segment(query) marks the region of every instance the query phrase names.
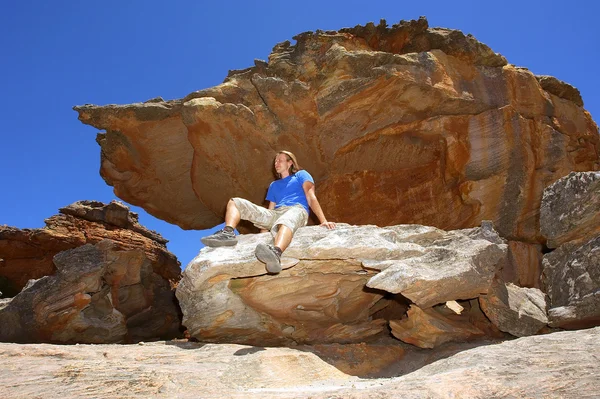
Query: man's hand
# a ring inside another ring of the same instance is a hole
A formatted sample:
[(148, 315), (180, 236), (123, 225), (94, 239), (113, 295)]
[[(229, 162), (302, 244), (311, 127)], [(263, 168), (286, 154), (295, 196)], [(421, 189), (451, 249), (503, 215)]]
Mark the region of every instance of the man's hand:
[(334, 229), (336, 228), (336, 224), (333, 222), (324, 222), (319, 225), (322, 226), (329, 228), (327, 229)]

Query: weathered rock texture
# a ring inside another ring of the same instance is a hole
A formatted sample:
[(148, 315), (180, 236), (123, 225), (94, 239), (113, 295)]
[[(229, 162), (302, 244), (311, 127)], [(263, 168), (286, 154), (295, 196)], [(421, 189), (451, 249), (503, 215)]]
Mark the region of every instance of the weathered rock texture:
[(432, 308), (424, 310), (412, 304), (405, 319), (399, 320), (394, 320), (390, 321), (390, 327), (393, 335), (404, 342), (409, 343), (422, 348), (433, 348), (450, 341), (465, 341), (486, 335), (466, 319), (462, 320), (443, 315)]
[(600, 325), (600, 172), (587, 172), (585, 173), (572, 173), (558, 181), (544, 191), (541, 213), (541, 230), (548, 240), (548, 246), (558, 248), (544, 256), (542, 281), (549, 299), (548, 313), (550, 326), (566, 328), (582, 328)]
[(501, 276), (503, 281), (510, 282), (522, 287), (535, 288), (541, 288), (540, 280), (542, 272), (542, 257), (543, 259), (542, 246), (539, 244), (532, 244), (516, 241), (508, 241), (508, 262), (503, 268)]
[(534, 288), (525, 288), (519, 287), (511, 283), (507, 284), (501, 281), (495, 280), (487, 294), (479, 297), (480, 304), (483, 311), (492, 322), (496, 326), (501, 330), (518, 337), (530, 336), (536, 334), (546, 326), (548, 322), (546, 311), (546, 303), (545, 294), (538, 289)]
[(194, 344), (171, 342), (129, 346), (95, 345), (64, 346), (0, 344), (0, 355), (6, 362), (0, 374), (0, 395), (5, 398), (24, 399), (43, 397), (79, 398), (84, 397), (105, 398), (126, 397), (133, 398), (309, 398), (556, 398), (595, 398), (600, 390), (600, 328), (587, 330), (562, 332), (513, 340), (496, 345), (482, 346), (457, 353), (406, 374), (397, 369), (395, 378), (366, 379), (350, 376), (335, 368), (331, 361), (321, 353), (304, 349), (244, 347), (237, 345)]
[(284, 258), (284, 271), (278, 275), (267, 275), (263, 264), (256, 260), (254, 250), (257, 244), (271, 239), (269, 234), (241, 235), (236, 247), (220, 248), (206, 248), (187, 266), (176, 292), (183, 312), (183, 323), (193, 337), (205, 342), (230, 342), (269, 345), (338, 342), (360, 342), (388, 331), (387, 320), (403, 318), (409, 299), (421, 307), (426, 308), (450, 300), (475, 298), (487, 292), (500, 261), (506, 257), (506, 245), (493, 243), (485, 239), (468, 237), (491, 235), (500, 240), (496, 233), (486, 228), (447, 232), (434, 228), (415, 225), (404, 225), (381, 228), (374, 226), (353, 226), (341, 224), (334, 231), (316, 226), (300, 228), (285, 255), (300, 260), (296, 265)]
[(600, 235), (600, 172), (582, 172), (580, 173), (572, 173), (554, 183), (544, 191), (541, 212), (541, 232), (548, 240), (547, 245), (551, 248), (555, 248), (567, 242), (584, 242), (595, 236)]
[(152, 339), (176, 337), (179, 333), (180, 321), (173, 290), (167, 280), (153, 272), (151, 262), (142, 249), (118, 250), (114, 241), (104, 240), (95, 245), (88, 244), (56, 254), (53, 261), (57, 269), (55, 274), (31, 282), (13, 299), (4, 299), (0, 305), (0, 341), (25, 343), (34, 342), (67, 343), (121, 343)]
[(329, 219), (355, 224), (394, 225), (404, 223), (429, 225), (448, 230), (480, 225), (481, 220), (492, 220), (502, 236), (514, 240), (543, 243), (539, 230), (539, 210), (543, 188), (570, 172), (600, 169), (600, 143), (597, 126), (583, 107), (577, 89), (552, 77), (537, 77), (525, 68), (516, 68), (484, 44), (456, 30), (429, 27), (425, 18), (388, 27), (385, 22), (335, 31), (306, 32), (296, 36), (294, 46), (286, 41), (275, 46), (267, 62), (258, 60), (252, 68), (231, 72), (223, 84), (195, 92), (180, 100), (166, 101), (159, 99), (137, 104), (75, 107), (82, 122), (107, 131), (96, 138), (101, 147), (101, 174), (119, 197), (187, 230), (212, 227), (221, 221), (227, 199), (237, 195), (261, 204), (271, 177), (269, 172), (274, 151), (284, 148), (295, 152), (300, 162), (315, 177), (321, 202)]
[(30, 279), (37, 279), (54, 273), (56, 268), (52, 260), (57, 253), (89, 243), (94, 244), (104, 239), (111, 239), (119, 250), (141, 249), (150, 262), (154, 272), (163, 278), (174, 283), (180, 279), (180, 265), (175, 256), (166, 249), (167, 240), (158, 234), (145, 228), (138, 223), (138, 216), (121, 203), (114, 201), (107, 205), (96, 201), (80, 201), (61, 209), (59, 214), (46, 219), (46, 227), (39, 229), (22, 229), (6, 226), (0, 226), (0, 278), (2, 279), (0, 289), (6, 296), (14, 296), (25, 286)]
[(543, 281), (549, 298), (548, 311), (549, 325), (554, 327), (571, 328), (583, 328), (600, 325), (600, 235), (581, 245), (567, 243), (543, 257)]

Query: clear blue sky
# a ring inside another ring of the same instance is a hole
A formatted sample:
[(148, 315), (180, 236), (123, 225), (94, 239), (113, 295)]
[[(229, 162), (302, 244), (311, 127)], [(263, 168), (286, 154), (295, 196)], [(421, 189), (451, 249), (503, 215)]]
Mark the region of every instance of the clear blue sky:
[[(102, 105), (140, 102), (158, 96), (168, 99), (181, 98), (190, 92), (220, 84), (230, 69), (240, 69), (253, 65), (253, 59), (266, 59), (274, 45), (304, 31), (331, 30), (387, 19), (388, 25), (426, 15), (430, 25), (458, 29), (475, 37), (506, 57), (510, 63), (529, 68), (533, 73), (552, 75), (573, 85), (581, 91), (587, 109), (598, 122), (600, 115), (600, 79), (597, 71), (600, 60), (600, 41), (599, 6), (593, 0), (545, 1), (392, 1), (187, 1), (125, 0), (114, 1), (46, 0), (0, 0), (0, 135), (0, 158), (1, 166), (0, 223), (23, 228), (42, 228), (44, 219), (57, 213), (58, 208), (84, 198), (108, 202), (116, 197), (99, 175), (99, 147), (95, 142), (96, 129), (81, 124), (71, 107), (87, 103)], [(177, 255), (184, 267), (200, 249), (201, 231), (186, 231), (156, 219), (137, 207), (131, 207), (140, 214), (140, 222), (171, 240), (167, 247)]]

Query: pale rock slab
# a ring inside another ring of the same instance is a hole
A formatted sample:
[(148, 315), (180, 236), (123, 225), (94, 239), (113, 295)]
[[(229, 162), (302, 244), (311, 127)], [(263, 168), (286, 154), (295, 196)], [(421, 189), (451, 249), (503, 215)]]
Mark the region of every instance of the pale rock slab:
[(538, 289), (519, 287), (511, 283), (505, 283), (496, 279), (487, 294), (479, 297), (479, 302), (482, 310), (485, 314), (492, 322), (496, 326), (501, 330), (518, 337), (522, 337), (536, 334), (547, 325), (548, 321), (546, 310), (546, 298), (544, 293)]
[(600, 325), (600, 235), (582, 244), (568, 243), (562, 245), (551, 253), (545, 255), (543, 259), (543, 273), (542, 278), (548, 298), (548, 311), (549, 325), (553, 327), (570, 328), (585, 328)]
[(574, 241), (581, 243), (600, 234), (600, 172), (573, 172), (557, 181), (544, 191), (540, 213), (540, 224), (541, 232), (548, 240), (547, 245), (551, 248), (556, 248), (567, 242)]
[[(506, 245), (493, 243), (485, 239), (474, 239), (461, 232), (446, 232), (431, 227), (403, 225), (386, 228), (340, 224), (332, 231), (315, 225), (299, 229), (283, 258), (284, 270), (278, 275), (267, 275), (264, 265), (255, 258), (254, 249), (258, 243), (271, 241), (271, 234), (241, 235), (236, 247), (206, 248), (187, 266), (176, 292), (183, 314), (183, 322), (192, 336), (202, 341), (274, 345), (305, 343), (360, 342), (386, 332), (387, 319), (372, 317), (393, 308), (389, 294), (401, 294), (415, 301), (434, 304), (464, 298), (474, 298), (487, 291), (500, 259), (506, 255)], [(404, 271), (420, 290), (415, 290), (410, 286), (400, 289), (397, 277), (398, 264), (408, 265)], [(299, 260), (293, 267), (286, 260), (287, 256)], [(433, 277), (423, 279), (423, 268)], [(370, 283), (381, 274), (384, 278), (376, 279), (377, 285)]]
[(517, 339), (494, 345), (480, 346), (452, 354), (418, 369), (387, 378), (358, 378), (342, 371), (320, 350), (253, 347), (223, 344), (200, 344), (177, 342), (159, 342), (141, 345), (81, 345), (73, 346), (0, 344), (0, 356), (7, 361), (0, 374), (0, 393), (4, 398), (24, 399), (39, 397), (79, 398), (89, 396), (100, 399), (120, 397), (139, 398), (261, 398), (348, 398), (353, 399), (382, 398), (471, 398), (595, 398), (600, 390), (600, 328), (578, 331), (568, 331)]
[[(506, 246), (496, 232), (487, 227), (460, 231), (452, 231), (440, 236), (429, 244), (422, 254), (414, 253), (413, 256), (398, 260), (392, 259), (381, 262), (363, 262), (364, 266), (382, 271), (371, 278), (366, 286), (394, 293), (400, 293), (422, 308), (430, 307), (443, 302), (459, 299), (470, 299), (486, 293), (497, 270), (500, 262), (506, 260)], [(468, 235), (472, 235), (479, 239), (473, 239)], [(495, 239), (499, 244), (494, 244)]]

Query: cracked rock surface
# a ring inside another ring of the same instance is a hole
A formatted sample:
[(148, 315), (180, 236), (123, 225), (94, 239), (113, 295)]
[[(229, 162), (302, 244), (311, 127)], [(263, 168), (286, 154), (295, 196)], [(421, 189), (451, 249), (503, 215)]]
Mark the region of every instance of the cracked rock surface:
[[(277, 275), (268, 275), (263, 264), (256, 259), (254, 251), (257, 244), (271, 240), (270, 234), (241, 235), (236, 247), (204, 248), (187, 267), (177, 288), (176, 294), (183, 312), (183, 322), (192, 337), (204, 342), (231, 342), (258, 345), (293, 345), (303, 343), (337, 343), (360, 342), (388, 334), (388, 320), (401, 318), (411, 300), (425, 309), (450, 300), (475, 298), (487, 292), (499, 264), (506, 256), (506, 244), (492, 242), (482, 237), (488, 234), (500, 239), (494, 231), (480, 228), (485, 234), (474, 234), (475, 238), (468, 236), (478, 229), (446, 232), (435, 228), (416, 225), (399, 225), (386, 228), (340, 224), (333, 231), (315, 225), (299, 229), (282, 259), (283, 271)], [(486, 335), (478, 330), (477, 335)]]

